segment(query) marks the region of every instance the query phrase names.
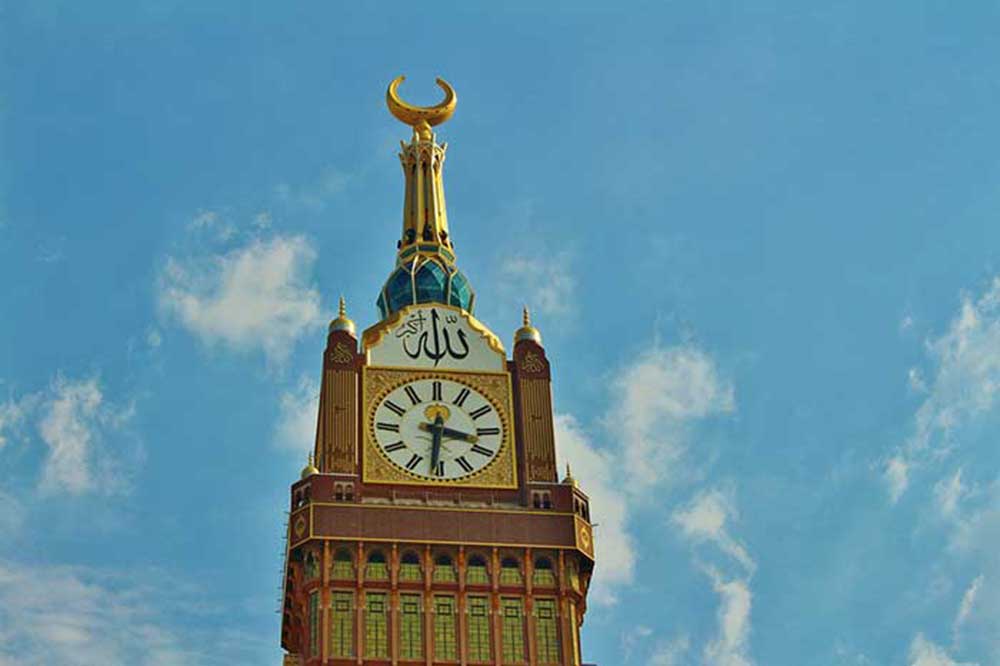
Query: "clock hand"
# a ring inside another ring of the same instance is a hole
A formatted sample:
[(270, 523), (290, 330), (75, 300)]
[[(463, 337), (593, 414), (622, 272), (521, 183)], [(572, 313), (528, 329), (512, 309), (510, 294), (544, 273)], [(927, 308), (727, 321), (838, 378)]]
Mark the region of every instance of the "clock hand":
[[(432, 446), (430, 466), (430, 470), (433, 475), (438, 465), (444, 427), (444, 420), (439, 414), (435, 419), (434, 423), (430, 428), (432, 435)], [(423, 426), (422, 422), (420, 425)]]
[[(465, 441), (470, 443), (474, 443), (478, 441), (478, 436), (445, 427), (441, 427), (441, 432), (443, 436), (451, 438)], [(435, 425), (426, 423), (420, 423), (418, 427), (423, 430), (433, 432), (436, 427)]]

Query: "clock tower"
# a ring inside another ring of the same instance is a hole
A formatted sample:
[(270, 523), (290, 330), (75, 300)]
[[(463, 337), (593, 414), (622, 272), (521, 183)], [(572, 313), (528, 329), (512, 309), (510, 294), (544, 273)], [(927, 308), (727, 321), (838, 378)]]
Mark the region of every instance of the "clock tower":
[(438, 143), (432, 128), (452, 116), (457, 100), (451, 85), (438, 78), (446, 98), (434, 107), (414, 107), (398, 97), (399, 76), (385, 94), (390, 112), (413, 129), (411, 141), (401, 144), (400, 158), (405, 178), (402, 230), (393, 267), (377, 296), (379, 320), (359, 336), (341, 299), (339, 316), (331, 322), (324, 355), (314, 454), (292, 488), (283, 584), (281, 641), (287, 666), (410, 665), (580, 666), (580, 633), (594, 558), (588, 499), (568, 472), (560, 482), (556, 465), (549, 362), (539, 333), (531, 324), (527, 308), (509, 355), (501, 339), (473, 316), (477, 296), (458, 264), (447, 218), (442, 171), (447, 145)]

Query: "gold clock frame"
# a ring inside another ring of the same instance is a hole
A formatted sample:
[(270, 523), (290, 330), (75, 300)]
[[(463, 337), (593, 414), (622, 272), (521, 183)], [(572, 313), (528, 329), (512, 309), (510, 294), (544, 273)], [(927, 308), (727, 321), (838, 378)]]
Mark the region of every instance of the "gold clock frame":
[[(447, 370), (418, 370), (407, 368), (364, 366), (362, 372), (363, 435), (362, 440), (362, 478), (364, 483), (463, 488), (513, 489), (518, 487), (511, 375), (507, 372), (466, 372)], [(444, 379), (465, 385), (486, 397), (497, 411), (504, 433), (499, 451), (492, 461), (481, 469), (465, 478), (437, 480), (405, 471), (390, 461), (377, 444), (374, 429), (374, 412), (386, 395), (403, 384), (422, 379)]]

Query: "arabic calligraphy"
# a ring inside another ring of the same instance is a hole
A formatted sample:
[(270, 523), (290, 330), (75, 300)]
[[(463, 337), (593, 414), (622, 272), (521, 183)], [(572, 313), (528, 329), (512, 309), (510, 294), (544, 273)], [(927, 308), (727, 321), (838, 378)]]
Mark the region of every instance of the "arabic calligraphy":
[(468, 356), (470, 349), (465, 331), (460, 328), (458, 316), (448, 312), (442, 317), (436, 308), (430, 308), (430, 317), (426, 316), (424, 310), (419, 310), (409, 315), (395, 331), (395, 337), (400, 338), (405, 354), (412, 359), (424, 358), (432, 361), (435, 367), (446, 357), (456, 360), (462, 360)]

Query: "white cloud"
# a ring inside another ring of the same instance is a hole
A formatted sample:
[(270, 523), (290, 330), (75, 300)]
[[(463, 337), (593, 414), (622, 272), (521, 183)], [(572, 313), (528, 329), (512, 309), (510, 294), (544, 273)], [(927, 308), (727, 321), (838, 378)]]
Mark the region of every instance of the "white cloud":
[(146, 343), (149, 349), (158, 349), (162, 344), (162, 335), (158, 329), (154, 327), (147, 328), (146, 339)]
[(972, 663), (960, 663), (951, 658), (943, 648), (926, 639), (922, 633), (918, 633), (911, 643), (909, 653), (909, 666), (979, 666)]
[(301, 453), (304, 459), (306, 453), (312, 449), (315, 442), (317, 422), (319, 389), (319, 383), (303, 375), (296, 387), (281, 394), (280, 401), (280, 415), (275, 434), (275, 442), (279, 448)]
[(658, 643), (654, 649), (648, 661), (648, 666), (682, 666), (682, 661), (690, 648), (690, 641), (687, 635), (681, 635), (671, 640)]
[(326, 209), (329, 203), (348, 188), (353, 179), (352, 175), (335, 168), (327, 167), (315, 181), (304, 185), (294, 186), (287, 183), (280, 183), (275, 188), (275, 194), (282, 203), (300, 206), (315, 212), (320, 212)]
[[(239, 642), (225, 639), (234, 633), (229, 627), (211, 632), (197, 628), (220, 611), (206, 605), (204, 595), (199, 590), (154, 570), (130, 573), (110, 573), (85, 567), (25, 565), (0, 560), (0, 666), (27, 664), (61, 664), (67, 666), (91, 666), (95, 664), (135, 664), (141, 666), (174, 666), (203, 664), (262, 663), (273, 656), (273, 647), (261, 638), (241, 633)], [(44, 594), (39, 594), (39, 583), (44, 582)], [(215, 636), (223, 638), (217, 645)]]
[(939, 509), (944, 516), (948, 517), (952, 517), (956, 515), (959, 507), (959, 503), (968, 492), (968, 488), (963, 484), (962, 477), (963, 471), (960, 467), (950, 478), (940, 480), (934, 487), (934, 493)]
[(735, 403), (732, 385), (720, 375), (712, 358), (698, 348), (686, 345), (663, 349), (658, 347), (640, 356), (635, 363), (625, 368), (613, 381), (617, 401), (606, 419), (611, 430), (616, 433), (630, 483), (627, 487), (633, 494), (642, 495), (651, 486), (667, 479), (687, 449), (690, 424), (704, 418), (733, 411)]
[(934, 373), (926, 380), (919, 370), (911, 371), (910, 384), (922, 389), (926, 388), (927, 396), (915, 413), (912, 433), (900, 454), (891, 460), (885, 474), (891, 498), (895, 501), (906, 488), (908, 476), (898, 474), (901, 469), (911, 473), (916, 466), (948, 456), (957, 444), (952, 440), (955, 430), (976, 417), (994, 409), (1000, 395), (1000, 277), (995, 277), (985, 292), (978, 298), (964, 296), (958, 312), (943, 335), (927, 342), (927, 350)]
[(20, 502), (12, 495), (0, 489), (0, 544), (4, 538), (13, 535), (19, 532), (24, 522), (24, 509)]
[[(693, 423), (712, 415), (734, 410), (733, 388), (719, 374), (711, 357), (693, 346), (677, 346), (664, 349), (656, 347), (621, 369), (611, 381), (616, 397), (603, 420), (610, 444), (606, 447), (598, 447), (572, 416), (561, 414), (555, 420), (557, 447), (561, 460), (569, 461), (582, 488), (592, 499), (592, 517), (598, 525), (595, 536), (596, 555), (599, 562), (592, 585), (591, 598), (595, 604), (613, 604), (616, 600), (616, 588), (632, 582), (636, 563), (634, 540), (629, 528), (630, 516), (652, 487), (668, 479), (673, 471), (670, 465), (679, 461), (685, 450)], [(728, 544), (736, 554), (742, 546), (731, 540)], [(744, 562), (752, 564), (744, 551)], [(615, 462), (626, 461), (624, 468)]]
[(897, 454), (887, 461), (883, 472), (883, 476), (886, 482), (891, 500), (894, 503), (898, 501), (905, 491), (909, 483), (909, 464), (905, 457), (901, 454)]
[(672, 522), (681, 528), (682, 536), (696, 544), (709, 542), (715, 545), (724, 553), (739, 563), (748, 574), (752, 574), (756, 569), (756, 565), (744, 546), (730, 534), (726, 527), (727, 521), (738, 516), (732, 499), (720, 490), (702, 491), (685, 507), (674, 512)]
[(76, 494), (91, 492), (110, 494), (127, 489), (126, 470), (139, 454), (138, 448), (112, 450), (108, 435), (122, 429), (132, 417), (135, 408), (131, 405), (120, 407), (106, 402), (97, 379), (70, 380), (58, 375), (41, 407), (42, 415), (38, 425), (39, 433), (49, 452), (43, 465), (40, 488), (43, 492), (61, 491)]
[(160, 281), (160, 301), (164, 310), (207, 344), (223, 344), (238, 350), (262, 349), (271, 360), (282, 361), (301, 335), (323, 323), (319, 292), (307, 280), (317, 254), (302, 236), (274, 237), (268, 241), (254, 240), (245, 246), (221, 255), (183, 260), (169, 257)]
[(231, 222), (225, 219), (218, 211), (206, 210), (200, 210), (189, 224), (187, 228), (196, 233), (211, 234), (216, 241), (225, 242), (231, 240), (237, 233), (237, 227)]
[(11, 437), (19, 436), (22, 432), (22, 428), (28, 413), (36, 402), (37, 396), (28, 396), (17, 400), (10, 398), (5, 402), (0, 404), (0, 450), (6, 445)]
[(595, 530), (595, 556), (600, 565), (596, 570), (590, 593), (592, 603), (606, 605), (616, 603), (615, 588), (632, 581), (635, 563), (634, 540), (628, 529), (628, 505), (612, 472), (615, 467), (612, 453), (597, 448), (572, 416), (558, 413), (555, 418), (555, 431), (557, 448), (561, 459), (571, 461), (574, 476), (591, 499), (592, 520), (599, 525)]
[(516, 295), (528, 305), (532, 311), (553, 318), (568, 317), (574, 313), (576, 279), (572, 273), (570, 256), (566, 251), (546, 256), (508, 256), (500, 266), (501, 289), (508, 295)]
[(984, 581), (984, 576), (980, 574), (971, 583), (964, 593), (957, 613), (953, 625), (953, 634), (957, 637), (962, 627), (968, 620), (975, 606), (977, 598)]
[(706, 646), (704, 652), (704, 663), (709, 666), (749, 666), (753, 663), (749, 656), (750, 615), (752, 604), (752, 597), (747, 580), (736, 579), (727, 581), (715, 570), (710, 568), (707, 571), (712, 580), (714, 590), (720, 598), (720, 605), (717, 612), (718, 632), (717, 638)]

